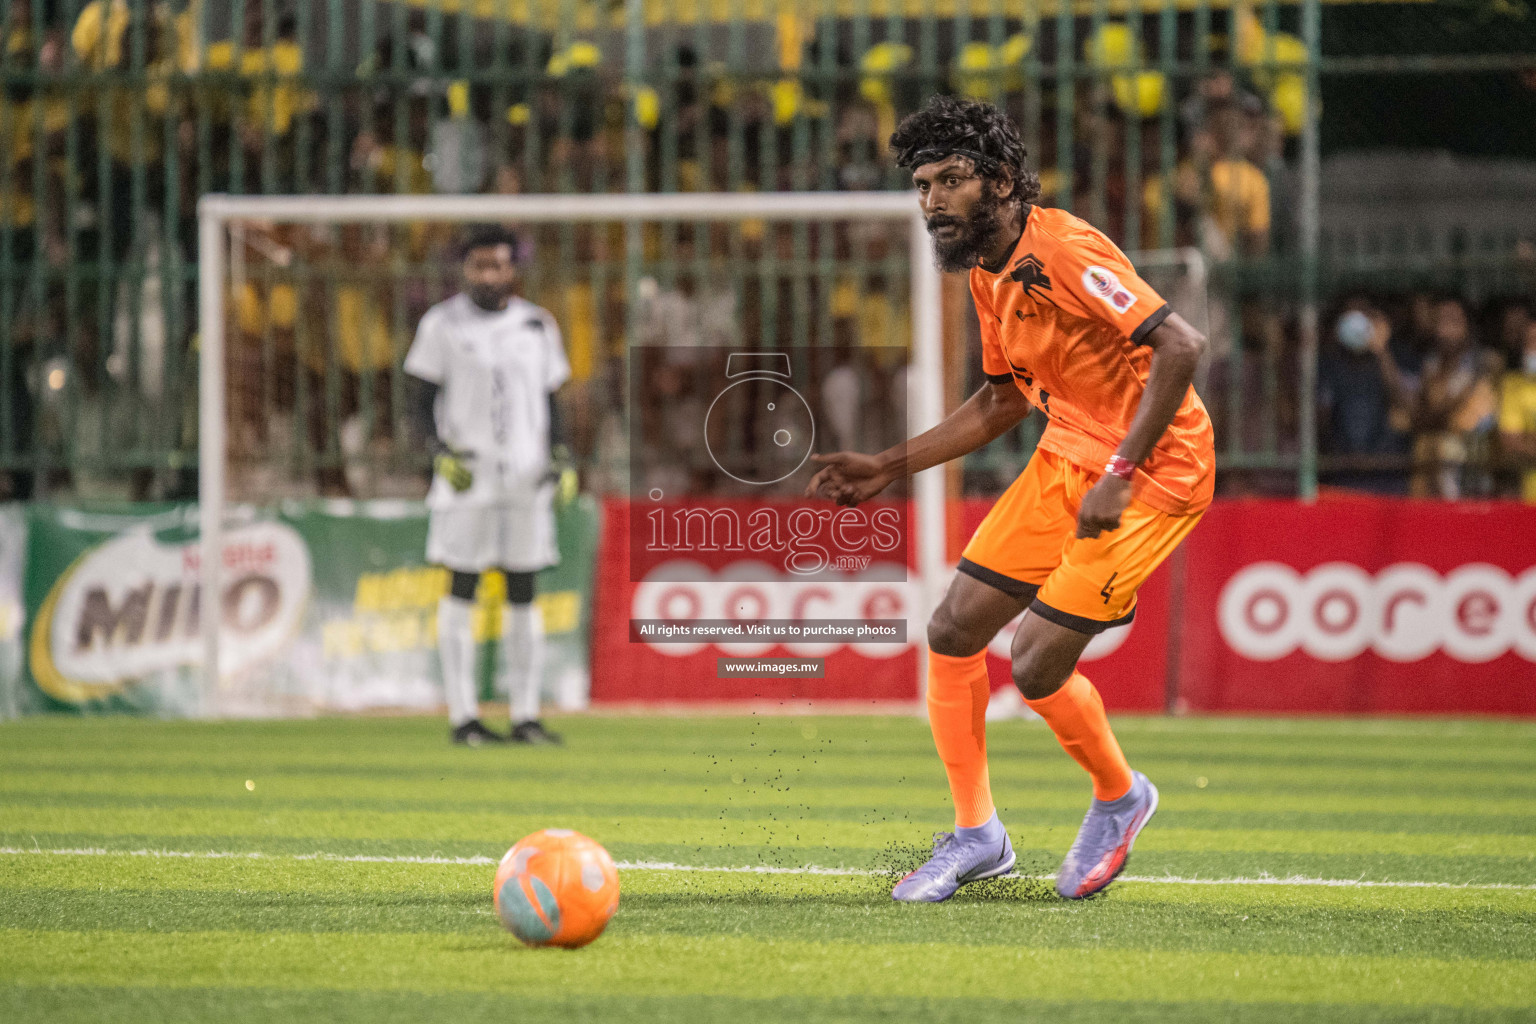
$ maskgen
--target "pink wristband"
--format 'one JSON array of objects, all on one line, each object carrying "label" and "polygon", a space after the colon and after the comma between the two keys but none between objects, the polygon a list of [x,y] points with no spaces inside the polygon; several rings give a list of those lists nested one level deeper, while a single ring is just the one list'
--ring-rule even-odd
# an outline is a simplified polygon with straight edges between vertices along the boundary
[{"label": "pink wristband", "polygon": [[1116,454],[1111,456],[1103,472],[1127,480],[1131,479],[1136,467],[1134,462],[1122,456]]}]

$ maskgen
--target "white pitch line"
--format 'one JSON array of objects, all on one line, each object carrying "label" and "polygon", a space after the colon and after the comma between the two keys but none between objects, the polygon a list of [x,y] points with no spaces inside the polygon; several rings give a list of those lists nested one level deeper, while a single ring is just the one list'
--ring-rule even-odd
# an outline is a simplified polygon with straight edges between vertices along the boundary
[{"label": "white pitch line", "polygon": [[1303,876],[1271,876],[1220,878],[1120,875],[1118,881],[1127,882],[1209,886],[1298,886],[1352,888],[1384,888],[1536,891],[1536,885],[1515,883],[1461,883],[1403,880],[1332,879]]},{"label": "white pitch line", "polygon": [[[116,850],[101,848],[34,848],[0,847],[0,855],[83,856],[116,856],[179,859],[303,861],[464,866],[491,866],[499,861],[486,856],[451,857],[431,855],[349,855],[320,852],[292,855],[234,851]],[[1305,887],[1536,891],[1536,884],[1417,881],[1401,880],[1333,879],[1297,875],[1213,878],[1143,875],[1121,875],[1120,882],[1202,886],[1296,886]],[[789,867],[768,865],[708,866],[656,861],[620,861],[615,865],[621,870],[667,872],[807,876],[875,877],[889,873],[881,870],[827,867],[812,865]],[[999,877],[1053,879],[1053,875],[1025,876],[1014,873]]]},{"label": "white pitch line", "polygon": [[103,856],[120,856],[177,859],[208,859],[212,860],[233,859],[261,860],[324,861],[359,863],[394,863],[405,864],[486,866],[498,863],[494,858],[482,856],[458,857],[429,856],[345,855],[319,852],[293,855],[270,854],[257,851],[247,852],[215,851],[183,851],[144,849],[130,850],[110,850],[102,848],[59,848],[55,849],[0,847],[0,855]]},{"label": "white pitch line", "polygon": [[868,869],[833,868],[810,865],[791,867],[764,865],[732,866],[705,866],[685,865],[672,862],[658,862],[648,861],[626,862],[620,861],[615,865],[621,869],[645,871],[746,874],[838,876],[867,877],[883,875],[888,872]]}]

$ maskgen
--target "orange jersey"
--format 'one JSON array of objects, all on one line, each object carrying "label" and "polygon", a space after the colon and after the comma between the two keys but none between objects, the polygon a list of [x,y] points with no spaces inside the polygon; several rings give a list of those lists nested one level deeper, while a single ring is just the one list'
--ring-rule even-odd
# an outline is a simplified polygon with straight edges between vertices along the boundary
[{"label": "orange jersey", "polygon": [[[1030,207],[1022,233],[1004,270],[994,274],[977,267],[970,271],[970,285],[981,326],[984,371],[995,384],[1012,380],[1049,420],[1038,446],[1096,474],[1101,472],[1129,430],[1146,387],[1153,354],[1141,341],[1170,314],[1168,305],[1137,273],[1117,246],[1089,223],[1058,209]],[[1209,415],[1192,386],[1151,454],[1135,471],[1132,496],[1157,510],[1176,515],[1202,510],[1211,502],[1214,486],[1214,441]]]}]

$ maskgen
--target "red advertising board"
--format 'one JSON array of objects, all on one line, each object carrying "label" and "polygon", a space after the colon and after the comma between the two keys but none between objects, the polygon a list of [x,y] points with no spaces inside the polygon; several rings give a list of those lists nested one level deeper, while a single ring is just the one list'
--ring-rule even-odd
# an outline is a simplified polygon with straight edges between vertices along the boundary
[{"label": "red advertising board", "polygon": [[[690,644],[631,642],[630,619],[706,619],[907,618],[912,602],[910,583],[875,578],[850,582],[795,579],[787,574],[765,580],[763,560],[747,552],[728,560],[715,553],[704,572],[671,573],[672,564],[652,556],[643,561],[630,558],[630,527],[646,528],[644,521],[633,522],[627,502],[610,501],[605,509],[595,592],[591,699],[596,703],[698,703],[741,700],[906,700],[916,697],[916,655],[911,645],[823,643],[788,646],[764,643]],[[823,679],[716,678],[719,657],[812,657],[826,659]],[[632,581],[632,567],[641,577]]]},{"label": "red advertising board", "polygon": [[[710,558],[713,581],[667,581],[667,565],[650,556],[644,563],[631,557],[630,530],[648,528],[623,502],[613,501],[605,510],[595,601],[592,662],[592,700],[599,703],[813,700],[866,701],[916,700],[919,694],[915,642],[922,642],[926,622],[916,611],[914,584],[855,577],[846,582],[805,581],[786,576],[765,582],[757,560],[742,554],[733,562]],[[765,618],[908,618],[908,644],[723,644],[689,645],[631,642],[630,619],[733,618],[744,608]],[[1161,710],[1165,705],[1169,573],[1165,567],[1148,582],[1134,623],[1097,641],[1085,656],[1088,670],[1111,705],[1124,710]],[[717,657],[824,657],[825,677],[816,679],[717,679]],[[993,643],[989,660],[995,690],[1011,685],[1007,655],[1008,629]],[[960,508],[962,526],[968,537],[991,505],[984,501],[967,501]]]},{"label": "red advertising board", "polygon": [[[1191,712],[1536,714],[1536,508],[1511,503],[1453,504],[1363,498],[1328,498],[1310,506],[1290,501],[1219,501],[1176,556],[1143,587],[1134,623],[1097,639],[1085,655],[1084,669],[1114,711],[1159,711],[1173,698],[1177,709]],[[592,697],[597,702],[708,702],[744,699],[901,700],[917,698],[915,650],[924,622],[912,616],[914,588],[894,582],[733,581],[730,564],[716,566],[715,583],[630,582],[625,507],[618,503],[605,517],[596,600]],[[909,618],[908,644],[798,646],[631,643],[629,619],[665,617],[681,608],[698,617],[729,617],[733,605],[788,619],[837,613],[852,618]],[[825,657],[824,679],[716,679],[717,656]],[[1007,629],[989,647],[994,691],[1009,685]],[[989,506],[972,500],[959,508],[962,531],[968,537]]]},{"label": "red advertising board", "polygon": [[1186,544],[1185,596],[1179,677],[1179,706],[1191,711],[1536,714],[1536,508],[1513,503],[1456,503],[1340,496],[1309,505],[1275,499],[1216,503]]}]

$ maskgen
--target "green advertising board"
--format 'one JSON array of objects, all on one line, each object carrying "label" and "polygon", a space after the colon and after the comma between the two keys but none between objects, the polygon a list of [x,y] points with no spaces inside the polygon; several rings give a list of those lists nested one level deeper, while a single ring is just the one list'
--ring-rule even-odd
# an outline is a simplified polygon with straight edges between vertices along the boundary
[{"label": "green advertising board", "polygon": [[26,543],[26,528],[24,510],[20,504],[0,504],[0,720],[20,714],[20,694],[23,659],[24,613],[22,590]]},{"label": "green advertising board", "polygon": [[[134,713],[170,716],[285,715],[438,707],[442,700],[436,648],[436,608],[449,583],[447,571],[424,564],[427,514],[420,502],[315,501],[232,510],[226,529],[218,610],[221,628],[220,670],[214,683],[202,673],[197,507],[189,504],[73,507],[42,504],[0,506],[0,715],[43,713]],[[541,574],[538,599],[548,639],[544,681],[545,697],[563,707],[584,707],[587,692],[592,580],[598,524],[597,504],[585,497],[556,512],[561,563]],[[475,622],[482,646],[482,697],[499,697],[492,668],[506,591],[500,573],[487,573],[480,582]]]}]

